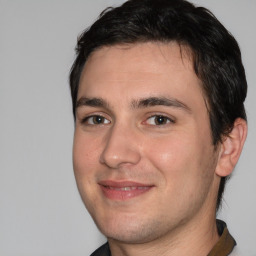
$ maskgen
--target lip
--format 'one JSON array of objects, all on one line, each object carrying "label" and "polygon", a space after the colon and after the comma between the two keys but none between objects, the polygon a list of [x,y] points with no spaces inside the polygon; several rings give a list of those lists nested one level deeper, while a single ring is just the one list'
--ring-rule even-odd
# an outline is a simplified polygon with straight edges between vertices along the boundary
[{"label": "lip", "polygon": [[121,181],[105,180],[100,182],[99,183],[100,187],[103,193],[108,199],[115,200],[124,201],[141,195],[146,193],[150,191],[154,186],[150,184],[146,184],[130,181]]}]

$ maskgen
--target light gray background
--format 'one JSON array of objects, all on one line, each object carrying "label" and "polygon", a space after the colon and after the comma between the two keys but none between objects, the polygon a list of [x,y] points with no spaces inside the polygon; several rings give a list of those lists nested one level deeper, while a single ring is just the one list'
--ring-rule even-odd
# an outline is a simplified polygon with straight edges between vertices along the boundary
[{"label": "light gray background", "polygon": [[[56,0],[52,1],[20,0],[0,0],[0,150],[0,256],[77,256],[88,255],[104,241],[82,204],[75,185],[72,168],[72,146],[73,124],[68,83],[68,72],[74,58],[74,49],[77,35],[95,19],[103,8],[123,2],[116,0]],[[256,176],[255,165],[256,117],[255,113],[256,81],[255,61],[256,57],[256,17],[256,0],[194,0],[193,2],[209,7],[215,14],[236,37],[241,47],[249,86],[248,96],[246,104],[249,122],[249,134],[245,148],[235,172],[227,187],[221,216],[228,224],[229,228],[246,256],[256,255],[255,243],[256,239]]]}]

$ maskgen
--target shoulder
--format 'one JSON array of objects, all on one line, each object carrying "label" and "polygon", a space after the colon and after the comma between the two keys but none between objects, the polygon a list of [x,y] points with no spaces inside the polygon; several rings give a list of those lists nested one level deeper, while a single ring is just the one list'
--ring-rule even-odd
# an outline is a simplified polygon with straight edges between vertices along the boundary
[{"label": "shoulder", "polygon": [[92,253],[90,256],[111,256],[111,255],[108,243],[106,243],[104,244]]}]

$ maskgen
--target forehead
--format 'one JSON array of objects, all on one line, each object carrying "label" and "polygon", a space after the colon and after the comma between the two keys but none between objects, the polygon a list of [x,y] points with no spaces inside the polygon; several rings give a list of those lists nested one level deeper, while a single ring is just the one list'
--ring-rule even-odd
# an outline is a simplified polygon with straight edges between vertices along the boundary
[{"label": "forehead", "polygon": [[[78,97],[91,97],[102,96],[112,98],[122,94],[126,98],[141,95],[142,97],[153,96],[158,93],[165,97],[167,94],[171,97],[180,98],[188,98],[192,92],[203,100],[203,96],[201,88],[201,82],[196,75],[193,68],[192,55],[189,49],[184,47],[180,47],[177,43],[173,42],[169,43],[141,43],[130,45],[118,45],[100,48],[91,54],[87,61],[81,76]],[[109,94],[110,90],[113,94]]]},{"label": "forehead", "polygon": [[141,43],[121,45],[107,46],[98,49],[90,55],[85,65],[82,76],[98,69],[98,71],[104,67],[104,72],[111,72],[116,69],[117,73],[124,72],[128,72],[132,75],[134,73],[138,74],[139,72],[157,74],[167,72],[172,69],[183,71],[186,69],[193,72],[191,50],[187,47],[178,45],[176,42],[163,43],[159,42],[148,42],[146,43]]}]

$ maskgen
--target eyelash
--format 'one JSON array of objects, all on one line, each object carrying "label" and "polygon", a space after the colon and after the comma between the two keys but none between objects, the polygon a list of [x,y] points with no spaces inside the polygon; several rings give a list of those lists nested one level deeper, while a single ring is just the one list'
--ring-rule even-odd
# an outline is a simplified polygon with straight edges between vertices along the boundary
[{"label": "eyelash", "polygon": [[[157,126],[162,126],[167,125],[171,123],[175,123],[175,121],[169,117],[168,117],[164,115],[159,114],[155,114],[153,115],[152,115],[146,119],[145,123],[149,121],[149,120],[153,118],[153,121],[155,124],[150,124],[148,125]],[[165,122],[161,124],[162,123],[156,124],[156,123],[156,119],[159,118],[160,120],[157,121],[159,122],[162,118],[162,120]]]},{"label": "eyelash", "polygon": [[[155,114],[150,116],[145,120],[147,121],[142,122],[142,124],[146,124],[152,126],[162,126],[167,125],[171,123],[175,123],[175,121],[169,117],[159,114]],[[104,125],[112,123],[108,119],[101,115],[90,115],[92,116],[85,117],[81,122],[82,124],[91,125]],[[149,119],[153,119],[154,124],[152,123],[148,123]],[[156,123],[158,120],[158,124]],[[159,118],[159,120],[156,119]],[[163,122],[163,123],[160,122],[164,121]],[[97,120],[98,117],[98,122]]]},{"label": "eyelash", "polygon": [[[82,124],[93,125],[98,125],[107,124],[111,123],[108,119],[101,115],[93,115],[86,117],[84,119],[83,118],[81,122]],[[96,118],[101,118],[103,121],[103,123],[93,123],[93,120],[94,122]],[[92,123],[89,123],[89,120],[92,119]],[[106,119],[107,121],[109,122],[105,123]]]}]

